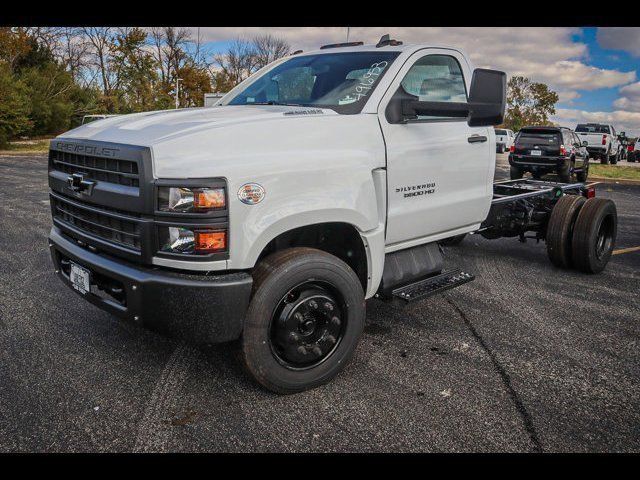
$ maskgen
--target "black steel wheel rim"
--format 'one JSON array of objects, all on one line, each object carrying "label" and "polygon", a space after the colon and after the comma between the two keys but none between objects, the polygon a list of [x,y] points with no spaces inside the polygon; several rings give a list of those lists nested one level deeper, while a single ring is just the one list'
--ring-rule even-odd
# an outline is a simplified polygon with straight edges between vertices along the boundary
[{"label": "black steel wheel rim", "polygon": [[347,321],[346,306],[342,297],[333,286],[325,282],[309,281],[293,287],[279,301],[273,313],[269,333],[269,339],[271,350],[278,362],[289,369],[300,370],[314,368],[328,359],[335,351],[344,336]]},{"label": "black steel wheel rim", "polygon": [[610,216],[606,216],[601,223],[599,227],[598,232],[596,243],[596,255],[598,259],[602,259],[603,257],[611,248],[613,232],[613,223]]}]

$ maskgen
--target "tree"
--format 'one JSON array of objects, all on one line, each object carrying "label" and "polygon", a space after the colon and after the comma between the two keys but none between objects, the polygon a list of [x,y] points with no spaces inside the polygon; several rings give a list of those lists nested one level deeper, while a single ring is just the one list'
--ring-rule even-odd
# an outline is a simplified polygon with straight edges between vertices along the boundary
[{"label": "tree", "polygon": [[121,29],[115,37],[111,50],[110,67],[114,73],[114,82],[113,89],[119,100],[119,112],[136,112],[152,110],[155,106],[158,77],[156,69],[157,63],[152,54],[146,48],[147,33],[138,27]]},{"label": "tree", "polygon": [[508,82],[507,105],[507,109],[505,117],[504,127],[517,131],[521,128],[527,125],[550,125],[549,116],[555,114],[555,105],[559,99],[558,94],[550,89],[546,84],[533,82],[527,78],[522,76],[514,76]]},{"label": "tree", "polygon": [[0,60],[0,146],[5,146],[9,140],[19,135],[26,134],[33,125],[29,117],[30,110],[28,90],[21,81],[17,81],[11,71],[10,65],[7,61]]},{"label": "tree", "polygon": [[254,67],[256,70],[261,68],[276,60],[289,54],[291,49],[289,44],[284,39],[268,34],[257,36],[251,42],[253,48],[254,60]]},{"label": "tree", "polygon": [[[82,27],[82,33],[87,39],[90,45],[89,54],[91,59],[91,63],[97,70],[101,81],[101,85],[104,96],[108,98],[111,96],[111,86],[112,74],[110,70],[110,63],[109,58],[111,54],[111,49],[113,44],[112,39],[112,27]],[[109,105],[111,101],[105,102]],[[113,111],[111,108],[109,111]]]},{"label": "tree", "polygon": [[261,68],[278,59],[289,54],[291,46],[283,39],[268,34],[255,37],[251,40],[237,39],[232,42],[225,52],[214,56],[214,62],[219,67],[212,69],[211,76],[217,92],[227,92]]},{"label": "tree", "polygon": [[256,60],[253,48],[251,42],[241,39],[235,39],[229,46],[225,53],[215,55],[214,60],[219,65],[220,69],[219,79],[221,84],[235,86],[252,74],[255,70]]}]

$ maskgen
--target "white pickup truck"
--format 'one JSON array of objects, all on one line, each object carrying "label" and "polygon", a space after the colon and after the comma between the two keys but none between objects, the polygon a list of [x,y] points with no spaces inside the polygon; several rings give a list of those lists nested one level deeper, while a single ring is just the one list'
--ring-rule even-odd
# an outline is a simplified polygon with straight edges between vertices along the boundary
[{"label": "white pickup truck", "polygon": [[591,158],[600,159],[601,164],[617,164],[620,154],[619,150],[620,144],[615,130],[613,126],[609,124],[586,123],[588,124],[578,124],[575,131],[582,141],[587,141],[587,150]]},{"label": "white pickup truck", "polygon": [[496,144],[496,153],[504,153],[509,150],[514,143],[515,135],[513,131],[509,129],[501,129],[495,128]]},{"label": "white pickup truck", "polygon": [[473,67],[461,50],[443,46],[402,44],[385,36],[377,45],[334,45],[277,60],[234,88],[215,107],[134,114],[97,121],[68,132],[51,141],[48,170],[53,226],[48,240],[55,270],[64,283],[90,302],[126,320],[195,342],[213,343],[240,339],[244,362],[251,375],[267,389],[285,394],[324,384],[342,370],[354,353],[365,322],[365,298],[404,303],[471,281],[474,276],[462,270],[446,270],[440,242],[454,243],[472,231],[489,238],[518,237],[525,242],[527,231],[546,241],[550,259],[557,265],[596,273],[605,267],[616,239],[616,214],[613,202],[595,198],[592,186],[519,180],[493,183],[495,157],[494,126],[503,122],[505,103],[505,73]]}]

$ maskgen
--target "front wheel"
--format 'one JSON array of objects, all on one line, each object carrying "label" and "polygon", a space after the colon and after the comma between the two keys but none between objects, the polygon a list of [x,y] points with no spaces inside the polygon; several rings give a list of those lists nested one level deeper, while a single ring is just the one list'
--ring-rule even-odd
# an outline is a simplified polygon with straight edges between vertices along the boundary
[{"label": "front wheel", "polygon": [[242,352],[245,365],[250,374],[264,387],[274,392],[284,394],[299,392],[319,386],[331,380],[344,368],[353,355],[363,330],[365,315],[365,305],[363,288],[357,275],[346,263],[334,256],[319,250],[308,248],[291,248],[273,254],[262,261],[254,271],[254,293],[247,313],[242,340]]}]

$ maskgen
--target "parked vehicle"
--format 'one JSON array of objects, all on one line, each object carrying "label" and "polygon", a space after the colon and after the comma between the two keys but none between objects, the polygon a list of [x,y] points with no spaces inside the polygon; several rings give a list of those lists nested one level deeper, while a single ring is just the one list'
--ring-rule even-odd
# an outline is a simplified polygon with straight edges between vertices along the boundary
[{"label": "parked vehicle", "polygon": [[497,153],[503,153],[509,151],[514,142],[515,136],[514,131],[507,129],[495,129],[496,141],[496,149]]},{"label": "parked vehicle", "polygon": [[571,177],[574,173],[578,181],[585,182],[587,178],[589,167],[587,147],[586,141],[581,141],[572,130],[562,127],[533,126],[522,128],[517,135],[509,156],[510,172],[511,179],[520,179],[525,172],[530,172],[536,180],[549,173],[556,173],[562,182],[571,182]]},{"label": "parked vehicle", "polygon": [[637,138],[634,142],[630,142],[627,147],[627,161],[629,162],[633,162],[640,161],[640,151],[636,146],[638,145],[637,140]]},{"label": "parked vehicle", "polygon": [[608,124],[586,123],[588,124],[578,124],[575,131],[582,141],[587,141],[587,148],[590,158],[599,159],[602,164],[617,164],[619,155],[619,144],[615,129],[612,125]]},{"label": "parked vehicle", "polygon": [[204,107],[211,107],[217,104],[217,103],[224,95],[223,93],[219,93],[216,92],[212,93],[205,93],[204,96]]},{"label": "parked vehicle", "polygon": [[474,67],[460,49],[427,45],[405,45],[385,35],[377,45],[339,44],[277,60],[230,91],[218,107],[135,114],[70,131],[51,141],[48,172],[53,223],[49,243],[55,270],[61,280],[86,300],[126,320],[193,342],[206,343],[240,340],[244,365],[262,386],[279,393],[297,392],[326,383],[342,370],[353,355],[364,327],[366,298],[404,304],[474,280],[472,273],[446,267],[438,241],[474,231],[489,238],[535,235],[547,240],[549,256],[556,265],[599,273],[608,263],[616,236],[616,207],[610,200],[591,198],[596,191],[587,185],[516,180],[492,185],[496,157],[494,126],[503,122],[506,96],[506,74]]}]

